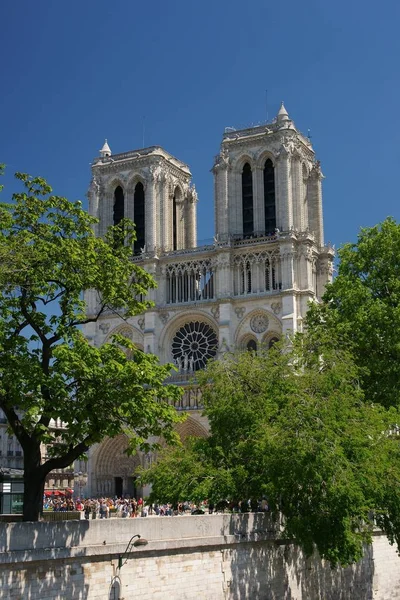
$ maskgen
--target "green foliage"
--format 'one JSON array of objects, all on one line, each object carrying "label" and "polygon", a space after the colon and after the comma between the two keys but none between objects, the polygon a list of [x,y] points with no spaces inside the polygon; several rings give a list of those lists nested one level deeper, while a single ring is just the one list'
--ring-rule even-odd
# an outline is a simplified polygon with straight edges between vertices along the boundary
[{"label": "green foliage", "polygon": [[352,350],[355,360],[361,371],[361,383],[368,399],[386,406],[399,406],[400,396],[400,227],[392,218],[388,218],[381,224],[371,228],[362,229],[355,244],[345,244],[338,252],[340,261],[337,278],[327,288],[322,305],[313,305],[307,314],[306,324],[315,342],[321,336],[325,339],[332,336],[342,345]]},{"label": "green foliage", "polygon": [[392,218],[378,226],[362,230],[356,244],[346,244],[339,252],[340,264],[337,278],[328,286],[321,305],[313,305],[306,316],[307,331],[293,340],[290,346],[277,346],[266,354],[245,353],[225,357],[222,361],[211,363],[199,377],[206,413],[212,432],[208,440],[168,453],[144,477],[155,484],[154,495],[167,500],[174,487],[175,498],[189,498],[200,490],[209,498],[234,500],[267,497],[271,510],[283,516],[283,537],[295,540],[309,556],[316,547],[321,556],[332,563],[345,565],[358,560],[362,555],[363,544],[371,542],[374,522],[383,529],[392,543],[400,544],[400,447],[398,438],[400,373],[400,228]]},{"label": "green foliage", "polygon": [[[52,469],[66,467],[91,446],[105,437],[125,432],[132,438],[132,446],[145,442],[149,435],[163,435],[167,442],[176,438],[173,427],[179,419],[175,410],[164,400],[177,398],[181,392],[174,386],[164,386],[163,382],[170,372],[171,365],[160,366],[156,357],[140,352],[127,339],[117,336],[99,349],[92,346],[82,333],[82,325],[95,322],[107,311],[113,311],[125,318],[143,312],[151,303],[137,299],[155,285],[151,276],[132,261],[132,249],[135,236],[134,225],[127,220],[112,228],[103,240],[94,236],[93,227],[96,221],[83,210],[80,202],[71,203],[67,199],[52,195],[50,186],[43,179],[17,173],[25,191],[13,195],[13,201],[0,207],[0,405],[24,450],[25,469],[40,465],[40,443],[50,444],[50,458],[40,466],[41,479]],[[93,314],[87,314],[84,294],[91,290],[97,291],[98,305]],[[68,423],[68,428],[54,429],[53,419]]]},{"label": "green foliage", "polygon": [[[190,498],[197,503],[208,497],[214,475],[212,462],[207,459],[206,447],[202,439],[189,438],[184,444],[168,448],[163,448],[158,455],[158,461],[148,469],[139,468],[136,472],[140,479],[142,485],[152,482],[152,488],[149,498],[149,502],[160,502],[165,503],[170,502],[175,505],[183,499]],[[163,466],[159,468],[161,461]]]},{"label": "green foliage", "polygon": [[152,482],[154,495],[159,500],[192,498],[201,493],[214,500],[228,498],[233,500],[267,497],[272,512],[280,512],[283,516],[283,538],[296,540],[309,555],[316,547],[322,557],[334,563],[348,564],[361,558],[363,543],[370,542],[372,529],[371,514],[376,513],[380,524],[398,542],[400,497],[399,445],[388,432],[398,418],[397,411],[366,402],[359,384],[359,373],[349,353],[339,349],[335,344],[327,345],[323,361],[316,352],[312,358],[310,347],[304,352],[305,341],[301,338],[290,348],[277,348],[266,354],[244,353],[210,364],[205,372],[200,375],[206,414],[210,422],[211,435],[208,439],[171,452],[145,474],[146,480]]}]

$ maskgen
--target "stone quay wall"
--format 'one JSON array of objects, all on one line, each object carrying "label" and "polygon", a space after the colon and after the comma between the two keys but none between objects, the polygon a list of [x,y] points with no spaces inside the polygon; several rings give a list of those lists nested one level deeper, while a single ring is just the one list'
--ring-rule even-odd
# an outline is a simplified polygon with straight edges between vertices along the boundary
[{"label": "stone quay wall", "polygon": [[[400,598],[400,558],[384,536],[376,533],[373,545],[366,548],[364,558],[357,565],[344,569],[333,569],[315,556],[307,560],[297,545],[277,539],[277,526],[268,514],[256,514],[158,517],[51,523],[0,523],[0,600],[130,600],[134,598],[149,600],[385,600]],[[148,540],[148,544],[124,552],[135,533]]]}]

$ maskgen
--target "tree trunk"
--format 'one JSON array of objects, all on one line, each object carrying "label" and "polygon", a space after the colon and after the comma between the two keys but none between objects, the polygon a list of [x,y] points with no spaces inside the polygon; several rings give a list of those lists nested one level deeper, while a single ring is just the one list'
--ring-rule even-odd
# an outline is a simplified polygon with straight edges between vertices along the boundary
[{"label": "tree trunk", "polygon": [[24,449],[24,490],[23,513],[23,521],[38,521],[42,515],[43,509],[43,498],[46,475],[46,472],[41,465],[41,460],[40,443],[33,443],[29,449]]}]

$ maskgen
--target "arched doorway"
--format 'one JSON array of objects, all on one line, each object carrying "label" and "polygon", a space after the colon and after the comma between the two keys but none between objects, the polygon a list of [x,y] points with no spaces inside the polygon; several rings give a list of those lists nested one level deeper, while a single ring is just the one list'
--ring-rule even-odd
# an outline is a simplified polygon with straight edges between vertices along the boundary
[{"label": "arched doorway", "polygon": [[142,495],[142,490],[136,486],[136,481],[135,470],[142,462],[142,453],[137,453],[131,457],[124,452],[128,446],[128,439],[126,435],[122,434],[113,439],[109,438],[102,442],[96,453],[93,472],[92,495],[113,497],[118,496],[138,497]]}]

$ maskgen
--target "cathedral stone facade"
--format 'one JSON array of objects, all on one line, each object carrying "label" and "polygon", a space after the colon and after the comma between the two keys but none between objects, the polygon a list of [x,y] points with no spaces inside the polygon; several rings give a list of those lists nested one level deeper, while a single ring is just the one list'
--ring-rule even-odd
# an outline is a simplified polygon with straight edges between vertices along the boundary
[{"label": "cathedral stone facade", "polygon": [[[90,213],[98,218],[97,235],[104,235],[106,229],[124,217],[130,218],[136,223],[135,261],[153,275],[159,286],[148,294],[155,306],[145,313],[125,320],[113,314],[105,314],[98,321],[87,326],[86,335],[96,345],[104,344],[117,331],[127,336],[142,350],[158,355],[162,363],[173,362],[178,370],[171,374],[171,380],[185,387],[185,392],[176,409],[190,411],[188,420],[180,427],[179,435],[207,435],[207,423],[201,415],[201,397],[193,382],[197,371],[209,361],[237,348],[255,350],[262,346],[269,347],[278,339],[301,329],[308,303],[320,298],[332,274],[333,248],[324,244],[322,205],[322,173],[309,139],[299,132],[282,104],[277,116],[271,123],[240,130],[227,128],[213,166],[215,238],[211,245],[197,246],[196,217],[197,195],[188,166],[158,146],[113,155],[107,141],[92,165],[92,179],[88,194]],[[134,487],[133,470],[138,463],[145,464],[151,457],[138,454],[130,459],[125,455],[126,439],[122,436],[114,440],[107,440],[90,451],[86,494],[103,494],[140,493]],[[88,312],[94,311],[96,299],[94,294],[87,294]]]}]

